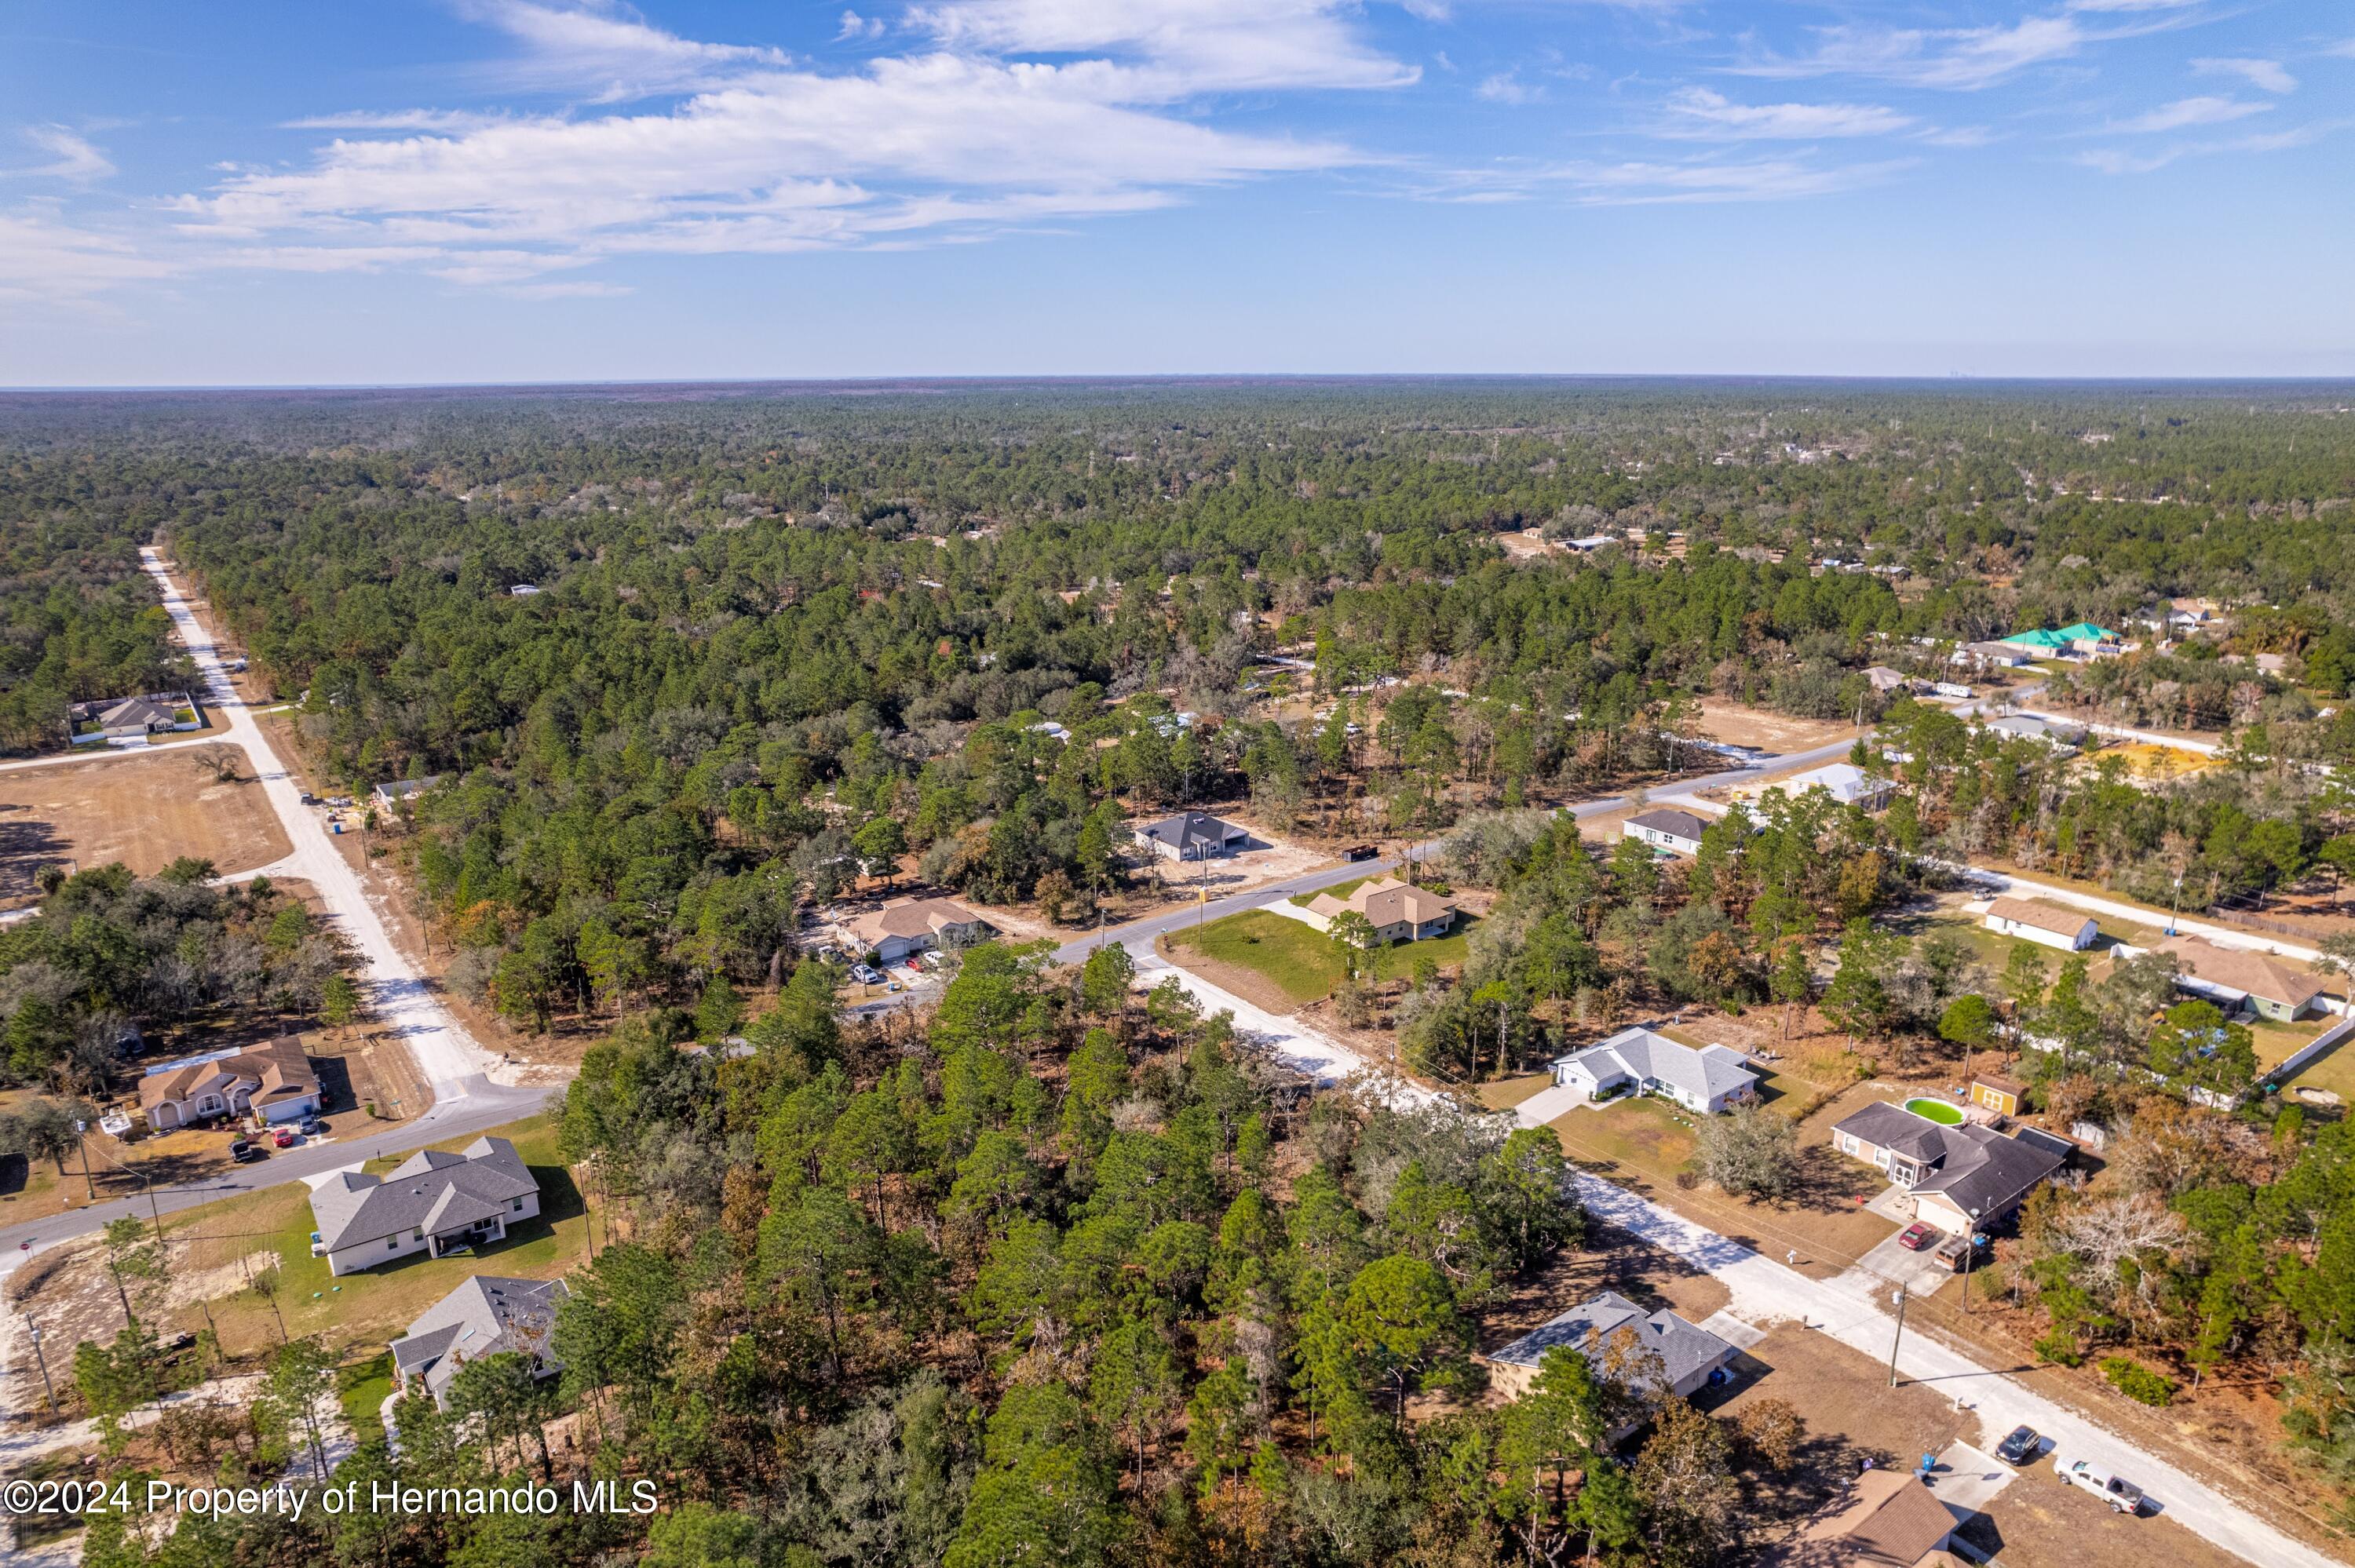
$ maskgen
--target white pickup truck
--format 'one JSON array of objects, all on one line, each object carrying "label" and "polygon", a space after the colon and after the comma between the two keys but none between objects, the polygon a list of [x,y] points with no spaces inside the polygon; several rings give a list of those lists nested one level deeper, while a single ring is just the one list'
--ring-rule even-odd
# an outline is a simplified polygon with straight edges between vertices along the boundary
[{"label": "white pickup truck", "polygon": [[2064,1483],[2084,1489],[2105,1499],[2114,1511],[2132,1516],[2140,1513],[2144,1499],[2142,1491],[2131,1483],[2100,1469],[2084,1459],[2068,1459],[2055,1456],[2054,1471]]}]

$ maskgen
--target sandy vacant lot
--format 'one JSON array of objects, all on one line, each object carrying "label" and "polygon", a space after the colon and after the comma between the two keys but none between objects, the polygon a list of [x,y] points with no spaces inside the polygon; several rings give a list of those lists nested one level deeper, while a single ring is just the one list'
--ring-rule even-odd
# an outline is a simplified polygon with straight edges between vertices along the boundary
[{"label": "sandy vacant lot", "polygon": [[1798,718],[1752,708],[1727,699],[1709,698],[1702,700],[1700,729],[1707,736],[1730,744],[1758,747],[1779,753],[1791,753],[1854,737],[1854,726],[1840,722]]},{"label": "sandy vacant lot", "polygon": [[252,869],[288,855],[291,846],[256,781],[218,784],[187,750],[168,749],[150,755],[0,774],[0,905],[25,901],[37,895],[36,874],[42,866],[69,860],[85,868],[119,861],[141,874],[154,874],[182,854],[210,859],[222,873]]}]

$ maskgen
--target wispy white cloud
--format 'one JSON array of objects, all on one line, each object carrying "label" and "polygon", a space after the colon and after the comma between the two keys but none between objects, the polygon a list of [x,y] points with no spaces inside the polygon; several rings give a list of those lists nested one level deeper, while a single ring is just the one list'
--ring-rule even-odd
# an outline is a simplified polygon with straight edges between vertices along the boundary
[{"label": "wispy white cloud", "polygon": [[1812,52],[1795,56],[1760,55],[1730,68],[1735,74],[1787,79],[1852,75],[1922,88],[1970,90],[1987,88],[2034,66],[2073,57],[2094,39],[2084,27],[2070,16],[2027,17],[2011,26],[1943,29],[1890,28],[1848,24],[1815,29],[1818,47]]},{"label": "wispy white cloud", "polygon": [[782,67],[790,62],[784,51],[763,46],[709,43],[686,38],[654,26],[621,5],[591,0],[571,5],[534,0],[461,0],[461,12],[503,32],[523,46],[519,54],[480,71],[506,86],[534,90],[587,94],[607,102],[699,90],[758,69]]},{"label": "wispy white cloud", "polygon": [[2125,175],[2154,172],[2185,158],[2222,154],[2257,154],[2303,148],[2355,125],[2355,119],[2321,120],[2284,130],[2204,140],[2179,142],[2156,152],[2102,149],[2079,154],[2074,162],[2107,175]]},{"label": "wispy white cloud", "polygon": [[1353,25],[1356,7],[1340,0],[1125,0],[1103,5],[1092,0],[947,0],[911,8],[909,23],[928,31],[947,49],[998,56],[1106,56],[1139,59],[1141,79],[1158,81],[1169,96],[1255,89],[1364,89],[1402,87],[1418,79],[1419,69],[1372,48]]},{"label": "wispy white cloud", "polygon": [[837,42],[874,40],[880,37],[887,29],[887,24],[879,17],[863,17],[856,10],[847,9],[841,13],[836,38]]},{"label": "wispy white cloud", "polygon": [[2201,126],[2227,123],[2273,110],[2272,104],[2211,96],[2200,96],[2179,100],[2123,121],[2113,121],[2101,129],[2113,133],[2140,134],[2164,132]]},{"label": "wispy white cloud", "polygon": [[1524,105],[1540,101],[1547,95],[1543,85],[1528,83],[1519,79],[1518,72],[1508,71],[1487,76],[1476,88],[1476,95],[1485,101],[1513,105]]},{"label": "wispy white cloud", "polygon": [[120,285],[155,282],[171,277],[178,268],[132,238],[92,232],[60,221],[53,210],[39,204],[0,213],[0,305],[49,308],[92,304],[101,294]]},{"label": "wispy white cloud", "polygon": [[1959,149],[1976,148],[1987,145],[1999,139],[1994,128],[1985,125],[1965,125],[1959,126],[1929,128],[1915,133],[1914,139],[1931,145]]},{"label": "wispy white cloud", "polygon": [[410,109],[386,111],[353,111],[304,116],[281,122],[281,129],[377,132],[412,131],[440,132],[464,132],[486,126],[510,122],[523,117],[500,113],[423,109]]},{"label": "wispy white cloud", "polygon": [[2295,92],[2299,83],[2279,61],[2264,58],[2200,58],[2190,62],[2194,71],[2205,74],[2224,74],[2237,76],[2263,90],[2276,94]]},{"label": "wispy white cloud", "polygon": [[462,285],[547,298],[590,291],[544,281],[621,255],[782,252],[943,242],[1000,229],[1149,210],[1205,185],[1359,164],[1365,156],[1333,139],[1239,133],[1198,111],[1206,95],[1240,89],[1396,87],[1417,74],[1359,43],[1337,0],[1146,0],[1114,9],[1040,0],[978,0],[911,11],[909,22],[932,41],[923,53],[881,57],[855,70],[823,71],[767,50],[680,40],[619,12],[504,0],[475,12],[524,43],[524,58],[503,65],[520,80],[568,80],[604,100],[709,78],[675,105],[624,111],[478,116],[437,111],[320,116],[308,122],[342,132],[301,164],[229,168],[212,188],[171,200],[183,255],[228,264],[301,270],[409,268]]},{"label": "wispy white cloud", "polygon": [[21,132],[24,139],[50,157],[45,163],[0,168],[0,176],[57,179],[82,185],[114,175],[116,166],[83,135],[62,125],[46,124],[27,127]]},{"label": "wispy white cloud", "polygon": [[1736,103],[1712,90],[1689,86],[1670,95],[1665,105],[1672,117],[1665,129],[1670,135],[1695,135],[1737,139],[1817,139],[1892,134],[1914,125],[1915,118],[1883,106],[1849,103],[1783,103],[1754,105]]},{"label": "wispy white cloud", "polygon": [[1496,203],[1550,196],[1566,197],[1576,204],[1614,206],[1763,202],[1822,196],[1881,183],[1915,165],[1916,159],[1896,159],[1858,164],[1828,164],[1802,157],[1744,158],[1589,160],[1500,165],[1457,172],[1444,183],[1422,192],[1428,198],[1453,202]]}]

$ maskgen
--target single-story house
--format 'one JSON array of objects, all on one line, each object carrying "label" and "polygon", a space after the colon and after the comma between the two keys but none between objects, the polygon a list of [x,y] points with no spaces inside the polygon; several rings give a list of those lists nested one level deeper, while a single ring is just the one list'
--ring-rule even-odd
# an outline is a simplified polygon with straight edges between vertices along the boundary
[{"label": "single-story house", "polygon": [[1789,1542],[1769,1552],[1762,1561],[1772,1568],[1961,1568],[1962,1560],[1947,1550],[1960,1520],[1918,1474],[1896,1467],[1865,1470],[1850,1483],[1845,1503],[1836,1511],[1819,1514]]},{"label": "single-story house", "polygon": [[2020,1112],[2027,1086],[2017,1080],[1992,1072],[1977,1072],[1972,1076],[1967,1097],[1971,1103],[2001,1117],[2017,1117]]},{"label": "single-story house", "polygon": [[1981,669],[2019,667],[2031,662],[2030,651],[2005,642],[1978,641],[1966,644],[1955,651],[1949,661],[1953,663]]},{"label": "single-story house", "polygon": [[1909,678],[1902,673],[1891,667],[1876,665],[1866,669],[1863,673],[1874,691],[1886,693],[1903,689],[1909,683]]},{"label": "single-story house", "polygon": [[1700,853],[1702,835],[1710,822],[1694,812],[1671,809],[1654,809],[1631,817],[1623,823],[1623,836],[1641,842],[1661,852],[1689,856]]},{"label": "single-story house", "polygon": [[1761,1075],[1750,1068],[1745,1054],[1719,1044],[1695,1049],[1641,1027],[1627,1028],[1593,1045],[1557,1059],[1551,1065],[1555,1084],[1581,1089],[1591,1098],[1602,1098],[1625,1087],[1669,1098],[1699,1113],[1714,1114],[1754,1097]]},{"label": "single-story house", "polygon": [[896,900],[851,919],[843,927],[846,938],[858,950],[875,952],[884,963],[897,962],[913,953],[942,946],[966,947],[986,939],[994,930],[984,919],[955,901],[941,897],[911,897]]},{"label": "single-story house", "polygon": [[2113,649],[2121,640],[2116,632],[2090,622],[2082,620],[2059,630],[2055,634],[2073,652],[2089,654]]},{"label": "single-story house", "polygon": [[1134,827],[1134,842],[1163,858],[1184,862],[1223,857],[1236,853],[1251,842],[1248,830],[1202,812],[1188,811]]},{"label": "single-story house", "polygon": [[69,708],[69,732],[75,745],[132,743],[146,740],[152,735],[197,730],[205,726],[201,710],[192,696],[183,692],[169,692],[71,704]]},{"label": "single-story house", "polygon": [[2070,641],[2056,630],[2035,629],[2016,632],[2001,640],[2005,644],[2025,651],[2030,659],[2053,656],[2067,649]]},{"label": "single-story house", "polygon": [[2005,715],[1987,722],[1987,728],[1997,734],[2015,738],[2034,741],[2057,748],[2073,747],[2082,745],[2087,733],[2083,726],[2025,714]]},{"label": "single-story house", "polygon": [[1779,789],[1794,801],[1814,789],[1823,789],[1838,805],[1853,805],[1870,812],[1883,809],[1898,789],[1893,780],[1872,777],[1851,763],[1839,762],[1801,774],[1745,788],[1741,794],[1761,796],[1766,789]]},{"label": "single-story house", "polygon": [[378,784],[371,793],[376,807],[391,811],[403,802],[411,800],[442,783],[445,776],[435,774],[420,779],[390,780]]},{"label": "single-story house", "polygon": [[434,1257],[504,1240],[509,1225],[539,1213],[539,1186],[508,1139],[488,1136],[476,1139],[462,1154],[434,1150],[419,1150],[384,1178],[352,1171],[338,1171],[312,1192],[311,1202],[322,1248],[334,1276],[368,1269],[421,1251]]},{"label": "single-story house", "polygon": [[464,1363],[507,1351],[527,1357],[536,1379],[556,1375],[563,1367],[549,1347],[558,1307],[570,1296],[563,1279],[541,1281],[502,1277],[471,1276],[412,1322],[403,1335],[390,1341],[397,1387],[407,1390],[413,1380],[441,1408],[447,1409],[450,1385]]},{"label": "single-story house", "polygon": [[1501,1349],[1478,1358],[1489,1365],[1493,1383],[1510,1397],[1518,1398],[1535,1383],[1548,1351],[1558,1347],[1576,1350],[1600,1375],[1614,1359],[1613,1341],[1625,1335],[1632,1340],[1625,1349],[1650,1352],[1659,1359],[1652,1384],[1687,1398],[1711,1381],[1739,1353],[1736,1346],[1668,1309],[1647,1314],[1623,1296],[1607,1290],[1561,1314]]},{"label": "single-story house", "polygon": [[2291,1022],[2320,1010],[2320,998],[2327,983],[2311,970],[2264,953],[2222,947],[2198,938],[2180,936],[2162,939],[2156,950],[2173,957],[2180,967],[2177,985],[2186,992],[2217,1003],[2229,1016],[2245,1007],[2268,1021]]},{"label": "single-story house", "polygon": [[2072,1152],[2067,1141],[2031,1130],[2010,1138],[1972,1122],[1945,1125],[1889,1102],[1873,1102],[1843,1118],[1832,1128],[1832,1145],[1842,1154],[1881,1167],[1896,1185],[1910,1192],[1913,1216],[1956,1235],[2000,1223],[2018,1209],[2030,1192],[2059,1171]]},{"label": "single-story house", "polygon": [[1344,913],[1355,913],[1365,918],[1372,927],[1370,942],[1374,945],[1422,940],[1446,935],[1455,920],[1459,909],[1455,899],[1383,874],[1361,882],[1342,899],[1328,892],[1319,893],[1304,907],[1313,918],[1308,923],[1328,929],[1332,919]]},{"label": "single-story house", "polygon": [[186,1127],[215,1118],[240,1117],[251,1110],[268,1123],[283,1123],[316,1114],[322,1106],[318,1078],[296,1037],[282,1034],[264,1045],[160,1065],[149,1069],[140,1081],[138,1097],[150,1128],[159,1132]]},{"label": "single-story house", "polygon": [[1993,899],[1982,920],[1985,927],[1998,934],[2012,937],[2066,950],[2081,950],[2094,943],[2098,935],[2098,923],[2089,915],[2040,900],[2005,895]]}]

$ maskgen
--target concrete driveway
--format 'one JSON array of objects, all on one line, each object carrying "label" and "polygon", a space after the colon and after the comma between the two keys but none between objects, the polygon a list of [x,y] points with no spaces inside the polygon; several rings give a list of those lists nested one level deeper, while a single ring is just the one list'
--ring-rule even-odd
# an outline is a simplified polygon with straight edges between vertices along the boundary
[{"label": "concrete driveway", "polygon": [[1933,1491],[1959,1521],[1986,1510],[1988,1503],[2020,1474],[1971,1445],[1957,1440],[1939,1454],[1936,1467],[1926,1479]]},{"label": "concrete driveway", "polygon": [[1904,1233],[1902,1226],[1861,1256],[1849,1273],[1866,1271],[1893,1285],[1902,1283],[1911,1294],[1929,1294],[1952,1277],[1949,1270],[1934,1261],[1932,1249],[1915,1253],[1903,1247],[1897,1239]]}]

